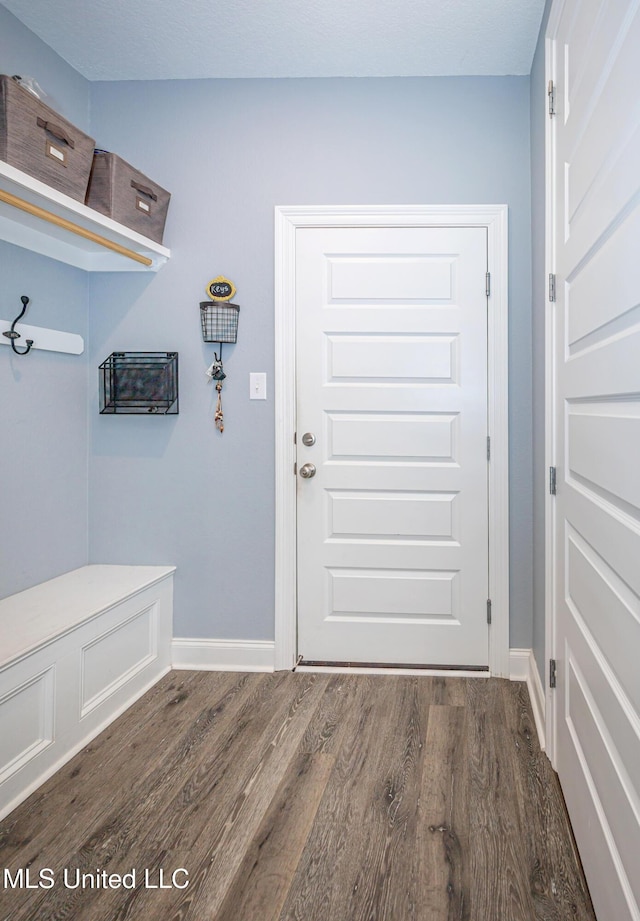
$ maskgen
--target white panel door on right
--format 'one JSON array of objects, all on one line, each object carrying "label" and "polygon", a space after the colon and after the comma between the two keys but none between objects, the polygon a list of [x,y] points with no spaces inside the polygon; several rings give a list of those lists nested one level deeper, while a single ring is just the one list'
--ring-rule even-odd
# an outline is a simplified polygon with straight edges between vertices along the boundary
[{"label": "white panel door on right", "polygon": [[488,666],[487,325],[487,238],[485,228],[328,227],[299,229],[296,244],[298,543],[298,652],[306,661],[478,667]]},{"label": "white panel door on right", "polygon": [[552,9],[551,58],[556,76],[556,112],[551,123],[554,141],[556,300],[553,309],[555,352],[555,461],[557,468],[554,550],[554,655],[557,661],[557,686],[554,695],[556,733],[555,760],[597,916],[602,921],[638,921],[640,917],[640,601],[640,151],[640,14],[638,2],[565,0]]}]

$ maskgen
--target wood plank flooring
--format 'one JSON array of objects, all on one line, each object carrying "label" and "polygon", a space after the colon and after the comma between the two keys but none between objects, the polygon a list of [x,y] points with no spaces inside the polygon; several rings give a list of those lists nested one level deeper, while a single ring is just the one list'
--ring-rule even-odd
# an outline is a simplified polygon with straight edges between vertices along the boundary
[{"label": "wood plank flooring", "polygon": [[0,824],[0,921],[365,921],[595,921],[556,776],[539,748],[525,685],[502,680],[329,674],[172,672]]}]

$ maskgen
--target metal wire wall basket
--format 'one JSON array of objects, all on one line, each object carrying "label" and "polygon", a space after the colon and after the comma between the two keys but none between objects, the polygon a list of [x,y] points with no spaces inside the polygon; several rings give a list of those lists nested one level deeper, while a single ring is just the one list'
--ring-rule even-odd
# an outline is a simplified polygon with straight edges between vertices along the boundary
[{"label": "metal wire wall basket", "polygon": [[153,414],[166,415],[178,413],[178,352],[114,352],[99,366],[100,374],[100,414]]},{"label": "metal wire wall basket", "polygon": [[237,339],[238,321],[240,307],[235,304],[217,301],[200,302],[202,333],[204,342],[236,343]]}]

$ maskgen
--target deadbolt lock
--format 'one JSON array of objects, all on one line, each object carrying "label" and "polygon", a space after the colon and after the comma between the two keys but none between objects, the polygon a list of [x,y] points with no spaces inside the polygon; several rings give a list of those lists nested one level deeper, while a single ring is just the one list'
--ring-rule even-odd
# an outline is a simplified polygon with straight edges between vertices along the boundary
[{"label": "deadbolt lock", "polygon": [[314,434],[310,432],[306,432],[302,437],[302,441],[303,445],[308,446],[313,446],[316,442],[316,438]]}]

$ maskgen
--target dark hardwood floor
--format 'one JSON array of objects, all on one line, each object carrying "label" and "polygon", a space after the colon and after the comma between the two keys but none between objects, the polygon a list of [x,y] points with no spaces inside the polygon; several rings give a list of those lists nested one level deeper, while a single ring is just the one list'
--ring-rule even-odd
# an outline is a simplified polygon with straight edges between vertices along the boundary
[{"label": "dark hardwood floor", "polygon": [[0,824],[0,921],[345,921],[595,921],[556,776],[539,748],[525,685],[496,679],[479,679],[319,674],[248,674],[172,672]]}]

